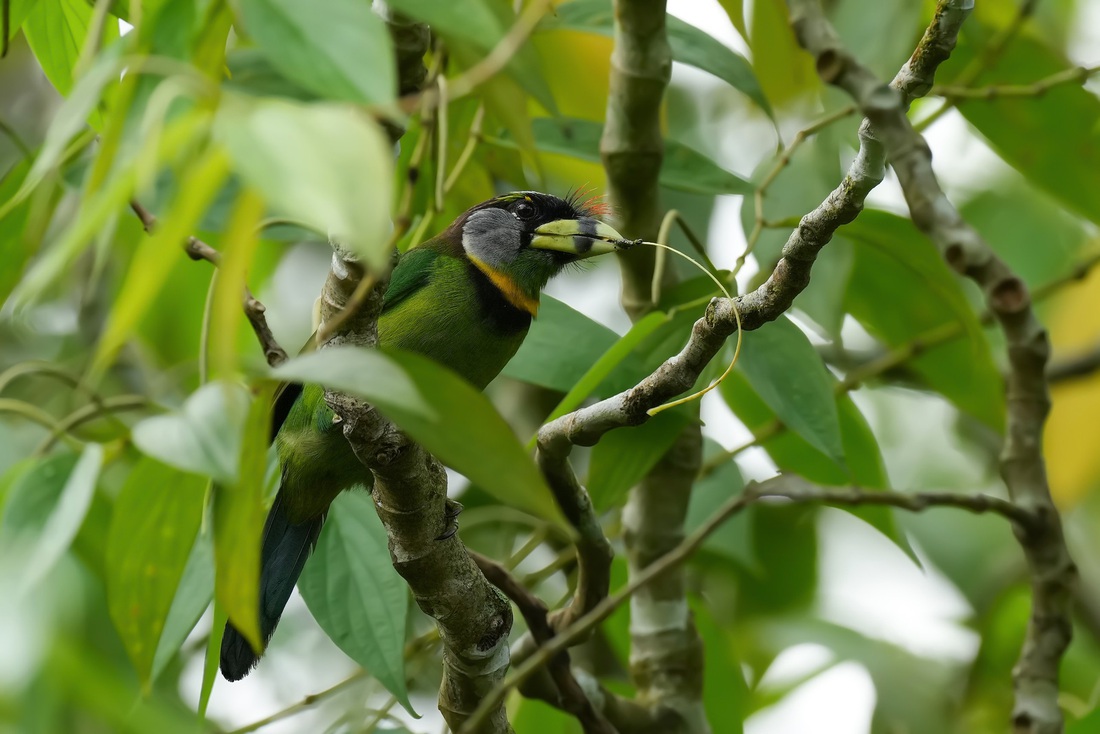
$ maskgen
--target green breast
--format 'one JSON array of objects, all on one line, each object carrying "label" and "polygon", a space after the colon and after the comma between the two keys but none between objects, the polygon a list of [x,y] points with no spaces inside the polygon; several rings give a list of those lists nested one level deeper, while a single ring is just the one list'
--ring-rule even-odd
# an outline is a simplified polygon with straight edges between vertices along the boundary
[{"label": "green breast", "polygon": [[495,378],[519,348],[530,326],[530,316],[512,306],[485,277],[464,259],[441,256],[434,260],[426,284],[384,311],[378,323],[380,344],[418,352],[455,371],[480,390]]}]

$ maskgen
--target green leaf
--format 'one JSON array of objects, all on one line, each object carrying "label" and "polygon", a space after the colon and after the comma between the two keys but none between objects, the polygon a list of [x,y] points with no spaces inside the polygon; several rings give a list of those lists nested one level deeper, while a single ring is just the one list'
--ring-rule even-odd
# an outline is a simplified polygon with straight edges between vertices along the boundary
[{"label": "green leaf", "polygon": [[220,149],[210,148],[199,155],[197,160],[188,168],[181,182],[181,188],[188,195],[175,197],[172,206],[151,236],[142,240],[131,262],[119,293],[112,308],[95,353],[91,369],[93,375],[99,374],[108,366],[161,291],[162,285],[169,277],[173,269],[183,258],[183,249],[177,244],[186,241],[228,175],[228,161]]},{"label": "green leaf", "polygon": [[784,316],[756,330],[745,334],[738,365],[755,391],[784,424],[840,466],[844,466],[844,452],[832,380],[820,358],[804,333]]},{"label": "green leaf", "polygon": [[583,730],[575,717],[536,699],[524,697],[517,697],[514,710],[509,710],[509,719],[515,731],[520,732],[537,732],[541,734],[582,734]]},{"label": "green leaf", "polygon": [[1002,380],[974,310],[962,289],[961,280],[948,267],[930,241],[919,233],[910,220],[881,211],[867,210],[854,222],[843,229],[844,235],[856,243],[856,254],[846,301],[849,311],[870,333],[891,347],[906,344],[934,329],[955,324],[961,325],[967,338],[955,339],[928,349],[906,363],[929,387],[941,393],[959,408],[999,431],[1003,426],[1005,405]]},{"label": "green leaf", "polygon": [[123,65],[122,60],[110,57],[104,57],[99,59],[79,81],[61,105],[50,124],[42,145],[34,159],[32,167],[17,190],[9,196],[0,197],[0,220],[21,202],[52,172],[56,170],[72,138],[86,128],[86,121],[95,109],[107,84],[117,79]]},{"label": "green leaf", "polygon": [[382,20],[372,12],[369,4],[358,0],[319,0],[306,4],[292,0],[241,0],[240,7],[244,28],[267,58],[285,77],[329,99],[368,104],[389,102],[395,94],[395,68],[389,35]]},{"label": "green leaf", "polygon": [[257,651],[262,648],[259,620],[259,595],[262,537],[267,510],[265,504],[273,397],[277,385],[269,382],[254,396],[248,410],[239,452],[239,473],[236,483],[214,486],[213,511],[215,578],[215,597],[233,624]]},{"label": "green leaf", "polygon": [[[106,555],[106,582],[109,613],[144,686],[148,687],[154,675],[154,660],[171,610],[200,526],[206,484],[198,477],[184,474],[151,458],[143,457],[131,471],[115,503],[108,537]],[[175,634],[175,645],[182,644],[182,638]]]},{"label": "green leaf", "polygon": [[[844,468],[792,431],[783,431],[777,436],[764,440],[761,444],[782,471],[795,473],[813,482],[828,485],[855,484],[867,489],[887,489],[889,482],[876,438],[859,410],[847,394],[836,397],[837,410],[846,463]],[[776,419],[775,413],[761,400],[740,372],[734,370],[718,389],[732,410],[751,432],[758,432],[773,424]],[[845,509],[877,529],[911,557],[915,557],[905,535],[899,531],[893,511],[885,507],[857,507]]]},{"label": "green leaf", "polygon": [[[1100,225],[1100,187],[1095,186],[1095,174],[1100,168],[1100,99],[1092,92],[1078,84],[1060,84],[1038,97],[997,97],[992,99],[960,100],[958,109],[1004,160],[1023,174],[1028,182],[1047,191],[1068,207],[1095,223]],[[1067,69],[1071,64],[1047,45],[1046,40],[1027,33],[1021,33],[1005,49],[994,68],[978,79],[977,84],[1027,84]],[[964,69],[967,59],[984,52],[992,29],[971,21],[964,26],[961,41],[952,60],[953,68]]]},{"label": "green leaf", "polygon": [[790,25],[786,4],[767,0],[752,0],[749,16],[751,20],[749,44],[753,52],[753,65],[760,83],[768,99],[778,104],[786,103],[794,97],[817,89],[822,84],[814,68],[813,58],[799,47]]},{"label": "green leaf", "polygon": [[[749,194],[753,192],[753,186],[738,176],[723,169],[702,154],[686,146],[671,140],[665,140],[664,158],[660,175],[660,183],[671,188],[691,193],[708,194]],[[603,126],[596,122],[572,118],[544,118],[533,119],[533,129],[537,148],[544,152],[565,155],[600,164],[599,142]],[[518,147],[510,139],[494,139],[493,143],[512,148]]]},{"label": "green leaf", "polygon": [[[324,233],[364,258],[371,267],[382,270],[388,263],[391,197],[392,150],[383,131],[366,115],[349,107],[330,104],[303,104],[271,99],[250,99],[240,96],[225,99],[219,109],[214,130],[229,149],[241,178],[261,192],[277,213]],[[368,182],[369,195],[363,195]]]},{"label": "green leaf", "polygon": [[[666,19],[667,36],[673,59],[715,75],[749,97],[769,115],[773,113],[749,62],[743,57],[701,29],[670,15]],[[545,29],[567,29],[613,37],[613,11],[609,0],[574,0],[557,7],[555,15],[542,24]]]},{"label": "green leaf", "polygon": [[591,366],[619,341],[619,336],[613,331],[554,298],[542,295],[538,318],[534,320],[528,334],[517,353],[501,373],[512,378],[563,392],[567,392],[582,379]]},{"label": "green leaf", "polygon": [[742,664],[735,647],[733,630],[719,625],[718,618],[701,598],[691,595],[689,601],[694,623],[706,651],[705,659],[703,689],[703,702],[709,726],[715,731],[731,734],[742,734],[744,720],[750,712],[750,694]]},{"label": "green leaf", "polygon": [[[508,425],[483,395],[450,370],[420,355],[396,350],[374,350],[351,348],[331,348],[293,359],[272,371],[274,378],[303,382],[314,382],[355,395],[370,402],[432,454],[503,502],[548,518],[558,518],[557,509],[541,474]],[[415,389],[415,398],[407,391],[410,382]],[[332,375],[342,378],[339,383],[328,380]],[[405,390],[393,391],[392,385],[401,385]]]},{"label": "green leaf", "polygon": [[103,448],[99,444],[89,443],[66,480],[56,504],[43,526],[26,560],[22,565],[19,593],[24,593],[40,581],[52,568],[73,542],[89,510],[103,461]]},{"label": "green leaf", "polygon": [[1092,734],[1100,729],[1100,707],[1092,711],[1083,717],[1067,724],[1065,734]]},{"label": "green leaf", "polygon": [[221,643],[224,634],[227,616],[216,598],[213,607],[213,616],[211,632],[207,644],[204,658],[203,673],[197,710],[200,721],[204,720],[214,684],[218,676]]},{"label": "green leaf", "polygon": [[[997,185],[978,192],[959,207],[963,218],[974,227],[1018,275],[1032,287],[1050,282],[1072,271],[1088,238],[1083,221],[1064,209],[1052,198],[1038,193],[1022,176],[1012,175]],[[1039,241],[1044,243],[1041,248],[1034,245]]]},{"label": "green leaf", "polygon": [[[559,403],[543,422],[547,423],[577,408],[588,396],[592,395],[611,373],[630,356],[634,349],[658,328],[667,322],[669,318],[667,314],[655,311],[648,314],[640,320],[634,323],[629,331],[604,352],[598,359],[569,390]],[[553,345],[551,341],[551,347],[545,351],[560,351],[562,343]],[[546,361],[539,360],[542,365]]]},{"label": "green leaf", "polygon": [[37,3],[36,0],[11,0],[6,5],[8,12],[8,25],[9,31],[7,39],[4,39],[4,49],[8,49],[7,41],[14,37],[19,31],[26,17]]},{"label": "green leaf", "polygon": [[606,433],[592,449],[587,486],[594,508],[600,512],[619,505],[625,500],[628,490],[642,480],[673,444],[687,423],[686,416],[675,411],[663,411],[640,426],[619,428]]},{"label": "green leaf", "polygon": [[[704,478],[694,484],[684,525],[685,532],[691,533],[712,516],[730,497],[741,493],[744,487],[744,481],[736,463],[731,459]],[[703,542],[702,551],[722,559],[729,560],[750,571],[758,571],[759,567],[754,552],[752,534],[752,519],[753,507],[750,506],[724,523]],[[724,451],[721,446],[709,439],[704,439],[703,462]]]},{"label": "green leaf", "polygon": [[[461,3],[432,0],[388,0],[387,7],[429,25],[433,33],[453,42],[458,41],[457,50],[461,56],[468,56],[460,46],[466,44],[486,54],[490,52],[499,44],[516,20],[506,9],[511,6],[490,0],[467,0]],[[523,44],[509,61],[506,67],[510,75],[518,82],[549,112],[556,113],[556,103],[545,80],[537,55],[529,44]]]},{"label": "green leaf", "polygon": [[23,31],[30,47],[47,77],[62,96],[68,96],[74,85],[73,71],[81,50],[85,43],[93,11],[92,6],[79,0],[38,0],[24,20]]},{"label": "green leaf", "polygon": [[23,470],[12,482],[7,492],[0,527],[0,546],[6,553],[24,552],[36,543],[55,508],[77,461],[77,455],[70,453],[61,453],[52,455]]},{"label": "green leaf", "polygon": [[404,647],[408,601],[407,587],[392,565],[388,548],[387,534],[377,516],[369,492],[358,491],[343,494],[335,500],[316,547],[298,583],[302,596],[317,622],[337,646],[383,684],[411,714],[416,715],[408,698],[404,660]]},{"label": "green leaf", "polygon": [[749,35],[745,21],[744,4],[743,0],[719,0],[720,4],[727,13],[734,27],[745,41],[749,42]]},{"label": "green leaf", "polygon": [[213,596],[214,586],[214,557],[212,536],[207,532],[198,535],[189,555],[166,618],[153,660],[151,676],[153,680],[157,679],[171,660],[176,655],[210,603]]},{"label": "green leaf", "polygon": [[14,198],[28,175],[31,163],[30,159],[24,159],[12,167],[0,182],[0,200],[6,203],[0,205],[0,261],[6,264],[0,270],[0,303],[4,302],[21,278],[25,266],[37,248],[37,243],[27,240],[27,231],[31,208],[29,202],[17,202]]},{"label": "green leaf", "polygon": [[242,432],[249,406],[247,391],[240,385],[214,381],[202,386],[186,400],[181,410],[165,415],[148,418],[135,425],[132,432],[133,441],[142,452],[180,470],[206,476],[225,483],[235,483],[238,472]]}]

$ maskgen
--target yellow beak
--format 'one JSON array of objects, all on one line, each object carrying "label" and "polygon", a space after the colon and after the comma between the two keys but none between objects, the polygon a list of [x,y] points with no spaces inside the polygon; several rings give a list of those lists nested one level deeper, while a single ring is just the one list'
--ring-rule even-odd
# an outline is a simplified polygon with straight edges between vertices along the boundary
[{"label": "yellow beak", "polygon": [[534,232],[530,245],[533,248],[558,251],[570,254],[582,259],[613,252],[621,248],[624,238],[612,227],[592,217],[581,217],[577,219],[566,219],[556,220],[540,226]]}]

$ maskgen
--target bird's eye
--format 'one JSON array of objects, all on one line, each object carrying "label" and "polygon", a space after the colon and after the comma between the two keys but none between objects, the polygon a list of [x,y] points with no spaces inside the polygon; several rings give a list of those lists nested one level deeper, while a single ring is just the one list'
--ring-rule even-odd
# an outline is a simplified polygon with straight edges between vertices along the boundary
[{"label": "bird's eye", "polygon": [[514,209],[514,213],[519,219],[524,220],[532,218],[536,212],[535,208],[531,203],[524,201],[520,201]]}]

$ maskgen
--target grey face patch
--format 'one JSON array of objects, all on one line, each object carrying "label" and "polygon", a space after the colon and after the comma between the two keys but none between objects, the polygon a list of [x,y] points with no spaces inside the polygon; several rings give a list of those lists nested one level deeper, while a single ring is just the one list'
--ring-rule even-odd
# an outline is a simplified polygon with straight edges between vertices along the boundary
[{"label": "grey face patch", "polygon": [[523,241],[523,231],[521,223],[511,212],[497,208],[488,208],[474,212],[466,221],[462,230],[462,243],[466,252],[489,265],[497,267],[502,267],[513,261],[521,250]]}]

